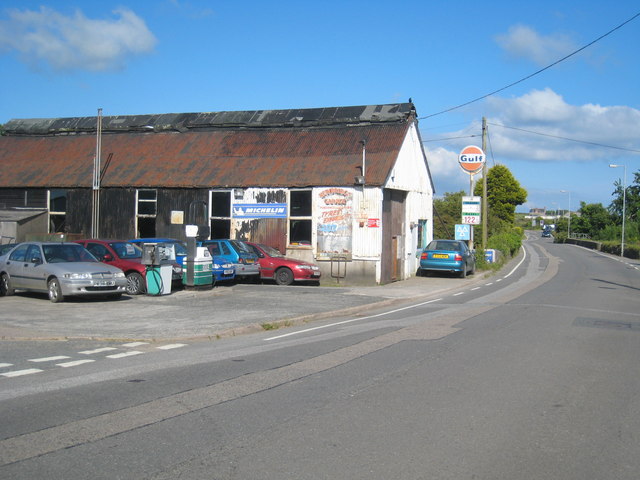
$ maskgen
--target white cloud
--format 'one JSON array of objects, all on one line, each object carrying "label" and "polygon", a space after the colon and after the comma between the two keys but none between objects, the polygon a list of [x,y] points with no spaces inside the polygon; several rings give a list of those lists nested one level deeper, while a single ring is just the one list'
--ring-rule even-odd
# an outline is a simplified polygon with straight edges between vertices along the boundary
[{"label": "white cloud", "polygon": [[[576,164],[593,163],[606,164],[621,157],[628,157],[627,164],[638,160],[638,154],[596,145],[597,144],[640,150],[640,140],[637,134],[637,127],[640,123],[640,110],[625,106],[606,106],[590,104],[572,105],[566,102],[563,97],[550,89],[535,90],[516,98],[491,97],[486,102],[484,111],[487,117],[489,136],[487,160],[490,167],[495,162],[505,164],[510,168],[528,163],[537,172],[557,170],[548,170],[552,163]],[[469,182],[468,177],[460,168],[457,161],[459,152],[468,144],[481,146],[481,126],[479,118],[461,130],[438,134],[436,138],[451,139],[439,142],[431,141],[433,136],[423,135],[427,156],[438,194],[468,189]],[[579,140],[586,143],[575,142],[567,139]]]},{"label": "white cloud", "polygon": [[116,9],[112,12],[116,18],[109,20],[88,19],[79,9],[71,16],[66,16],[46,7],[41,7],[39,11],[21,10],[14,9],[8,11],[9,20],[0,21],[0,49],[7,51],[17,51],[22,61],[32,66],[36,66],[43,63],[58,71],[80,69],[95,71],[104,71],[122,69],[128,56],[151,53],[157,42],[155,36],[150,32],[143,20],[130,10],[125,8]]},{"label": "white cloud", "polygon": [[563,34],[541,35],[530,27],[523,25],[515,25],[510,27],[507,33],[495,36],[496,42],[511,56],[517,58],[524,58],[532,61],[541,66],[545,66],[563,57],[576,50],[577,48],[571,38],[567,35]]}]

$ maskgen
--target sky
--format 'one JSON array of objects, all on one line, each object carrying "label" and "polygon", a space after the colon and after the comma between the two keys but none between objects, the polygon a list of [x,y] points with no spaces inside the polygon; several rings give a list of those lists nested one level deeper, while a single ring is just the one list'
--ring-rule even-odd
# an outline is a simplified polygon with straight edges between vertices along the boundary
[{"label": "sky", "polygon": [[0,4],[0,70],[4,84],[0,91],[0,125],[12,119],[95,116],[101,107],[104,115],[119,115],[310,108],[414,102],[437,198],[448,192],[469,191],[470,177],[459,167],[458,154],[467,145],[482,146],[482,118],[488,126],[486,157],[488,166],[506,165],[528,194],[527,202],[516,209],[521,213],[533,208],[578,210],[580,202],[610,204],[616,181],[630,182],[640,169],[640,15],[640,3],[634,0],[600,1],[539,0],[534,2],[411,0],[244,1],[166,0],[3,0]]}]

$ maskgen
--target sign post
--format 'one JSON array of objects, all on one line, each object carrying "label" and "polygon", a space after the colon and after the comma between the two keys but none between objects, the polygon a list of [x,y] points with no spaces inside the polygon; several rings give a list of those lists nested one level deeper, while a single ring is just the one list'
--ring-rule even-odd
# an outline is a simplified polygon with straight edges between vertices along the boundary
[{"label": "sign post", "polygon": [[[485,164],[486,158],[484,151],[480,148],[475,146],[466,146],[460,153],[458,158],[461,168],[470,175],[470,188],[469,197],[462,197],[462,223],[469,225],[479,225],[481,216],[481,197],[473,196],[473,178],[474,174],[479,173],[483,168]],[[473,227],[471,227],[470,244],[470,248],[473,248]]]}]

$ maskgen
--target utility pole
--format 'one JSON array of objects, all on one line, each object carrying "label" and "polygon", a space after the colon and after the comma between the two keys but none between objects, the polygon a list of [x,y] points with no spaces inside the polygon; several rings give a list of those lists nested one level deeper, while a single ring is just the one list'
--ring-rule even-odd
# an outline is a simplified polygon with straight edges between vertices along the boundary
[{"label": "utility pole", "polygon": [[[487,233],[488,226],[488,221],[487,217],[488,213],[487,204],[487,163],[486,158],[483,167],[483,182],[482,205],[482,249],[486,251],[488,232]],[[486,148],[487,130],[486,117],[482,117],[482,148],[483,152],[487,152]]]}]

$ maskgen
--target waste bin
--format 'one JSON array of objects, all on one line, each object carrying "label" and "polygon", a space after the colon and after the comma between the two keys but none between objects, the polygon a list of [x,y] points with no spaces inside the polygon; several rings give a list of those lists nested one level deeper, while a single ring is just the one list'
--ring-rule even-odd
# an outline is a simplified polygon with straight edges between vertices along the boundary
[{"label": "waste bin", "polygon": [[160,265],[148,265],[146,272],[147,294],[151,295],[165,295],[171,293],[172,274],[173,268],[172,264],[162,264]]},{"label": "waste bin", "polygon": [[187,256],[183,270],[183,283],[188,286],[203,287],[212,286],[213,282],[212,262],[212,258],[209,251],[206,247],[196,247],[196,256],[193,260],[193,285],[187,279],[190,260]]}]

